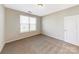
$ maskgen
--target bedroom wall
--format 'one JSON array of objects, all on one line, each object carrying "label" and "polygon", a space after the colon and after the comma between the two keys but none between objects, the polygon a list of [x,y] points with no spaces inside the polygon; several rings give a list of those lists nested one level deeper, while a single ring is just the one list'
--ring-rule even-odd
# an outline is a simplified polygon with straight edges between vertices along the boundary
[{"label": "bedroom wall", "polygon": [[64,40],[64,17],[69,16],[75,15],[79,15],[79,5],[77,6],[66,9],[53,13],[50,14],[42,17],[42,33],[51,37],[58,38],[56,39]]},{"label": "bedroom wall", "polygon": [[64,38],[64,22],[63,24],[64,21],[62,16],[58,14],[53,14],[51,15],[50,15],[43,17],[42,24],[43,31],[42,29],[43,34],[47,35],[51,37],[52,37],[63,40]]},{"label": "bedroom wall", "polygon": [[[5,28],[6,36],[6,42],[9,42],[17,40],[24,38],[25,38],[35,35],[40,34],[40,17],[33,15],[28,14],[23,12],[18,11],[7,8],[4,9],[6,9],[5,14],[6,12],[6,30]],[[37,17],[37,31],[29,32],[24,33],[20,33],[20,15],[26,15],[30,16],[34,17],[32,16]]]},{"label": "bedroom wall", "polygon": [[5,37],[4,32],[4,23],[5,17],[5,13],[3,5],[0,5],[0,52],[1,52],[4,45],[4,38],[5,40],[4,35]]}]

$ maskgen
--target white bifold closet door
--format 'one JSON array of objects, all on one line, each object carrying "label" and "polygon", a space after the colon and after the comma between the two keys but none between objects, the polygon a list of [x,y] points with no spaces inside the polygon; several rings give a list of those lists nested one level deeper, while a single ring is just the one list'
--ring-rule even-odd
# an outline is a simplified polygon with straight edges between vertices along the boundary
[{"label": "white bifold closet door", "polygon": [[68,42],[72,44],[79,45],[79,15],[74,15],[76,16],[68,16],[64,17],[64,41]]},{"label": "white bifold closet door", "polygon": [[76,27],[77,31],[77,44],[79,47],[79,16],[78,14],[76,22],[77,26],[76,25],[77,29]]}]

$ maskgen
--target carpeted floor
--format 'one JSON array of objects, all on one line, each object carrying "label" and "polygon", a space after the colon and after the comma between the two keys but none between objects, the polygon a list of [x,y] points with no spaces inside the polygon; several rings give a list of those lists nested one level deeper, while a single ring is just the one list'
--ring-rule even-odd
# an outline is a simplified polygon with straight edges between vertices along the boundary
[{"label": "carpeted floor", "polygon": [[75,53],[79,53],[79,47],[68,43],[60,40],[58,40],[54,38],[49,37],[44,35],[37,35],[35,36],[23,39],[13,42],[6,44],[5,47],[4,47],[2,52],[0,53],[5,54],[66,54],[64,53],[70,54]]}]

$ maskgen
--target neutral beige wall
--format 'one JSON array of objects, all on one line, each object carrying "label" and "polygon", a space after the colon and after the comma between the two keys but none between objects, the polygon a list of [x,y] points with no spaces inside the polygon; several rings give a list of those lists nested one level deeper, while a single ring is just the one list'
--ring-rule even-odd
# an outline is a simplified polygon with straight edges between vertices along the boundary
[{"label": "neutral beige wall", "polygon": [[[27,14],[23,12],[18,11],[6,8],[5,7],[6,11],[5,9],[6,17],[6,22],[5,20],[6,24],[5,26],[6,26],[5,32],[6,30],[6,42],[9,42],[17,40],[28,37],[35,35],[40,34],[40,17],[32,15]],[[20,16],[21,15],[26,15],[34,17],[37,17],[37,31],[32,32],[28,33],[20,33],[20,18],[19,20]]]},{"label": "neutral beige wall", "polygon": [[53,13],[49,15],[43,17],[42,24],[42,25],[43,31],[42,29],[43,34],[53,37],[58,38],[56,39],[64,40],[64,17],[74,15],[79,15],[79,5],[74,7],[73,7],[60,11]]},{"label": "neutral beige wall", "polygon": [[[6,32],[6,42],[15,41],[17,39],[19,39],[27,37],[34,35],[39,34],[41,30],[40,26],[41,27],[42,27],[42,31],[41,34],[42,33],[49,36],[54,37],[61,40],[64,40],[64,17],[74,15],[78,15],[79,13],[79,6],[74,6],[76,7],[72,7],[61,11],[56,12],[46,16],[42,17],[42,26],[41,24],[40,20],[41,18],[37,16],[36,16],[38,19],[38,25],[37,23],[38,27],[37,25],[38,29],[36,32],[25,33],[21,34],[19,31],[19,15],[21,14],[25,15],[29,15],[30,14],[28,14],[21,12],[6,8],[6,30],[5,28]],[[34,16],[32,15],[30,15],[30,16]]]},{"label": "neutral beige wall", "polygon": [[4,32],[4,25],[5,13],[3,5],[0,5],[0,53],[4,45],[4,38],[5,40],[4,35],[5,37]]}]

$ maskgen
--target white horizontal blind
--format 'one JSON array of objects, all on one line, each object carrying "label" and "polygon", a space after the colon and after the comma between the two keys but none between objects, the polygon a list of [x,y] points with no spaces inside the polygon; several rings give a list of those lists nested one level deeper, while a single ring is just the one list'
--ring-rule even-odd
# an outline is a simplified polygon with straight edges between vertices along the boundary
[{"label": "white horizontal blind", "polygon": [[36,18],[34,17],[30,17],[30,31],[35,31],[36,29]]},{"label": "white horizontal blind", "polygon": [[20,16],[20,32],[22,33],[27,32],[36,31],[36,17],[32,17],[21,15]]},{"label": "white horizontal blind", "polygon": [[20,18],[20,32],[29,32],[29,24],[28,26],[29,22],[29,17],[21,15]]}]

